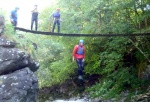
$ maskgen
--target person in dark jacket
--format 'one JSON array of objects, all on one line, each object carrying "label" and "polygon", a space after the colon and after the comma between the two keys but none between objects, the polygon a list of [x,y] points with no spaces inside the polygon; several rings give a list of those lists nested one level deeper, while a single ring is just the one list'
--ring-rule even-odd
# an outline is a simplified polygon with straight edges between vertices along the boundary
[{"label": "person in dark jacket", "polygon": [[34,5],[34,9],[30,12],[32,12],[31,25],[31,30],[33,29],[33,25],[35,22],[35,29],[37,32],[38,26],[38,13],[39,15],[38,8],[37,10],[38,5]]},{"label": "person in dark jacket", "polygon": [[16,7],[15,10],[11,11],[10,18],[11,22],[14,27],[16,27],[18,22],[18,16],[17,12],[19,9],[19,7]]}]

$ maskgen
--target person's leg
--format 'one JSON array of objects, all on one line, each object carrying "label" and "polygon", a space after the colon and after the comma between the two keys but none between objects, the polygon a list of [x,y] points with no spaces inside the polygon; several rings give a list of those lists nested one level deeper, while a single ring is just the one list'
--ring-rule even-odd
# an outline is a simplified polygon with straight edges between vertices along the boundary
[{"label": "person's leg", "polygon": [[76,61],[78,68],[78,75],[81,75],[80,66],[81,68],[80,63],[80,59],[76,59]]},{"label": "person's leg", "polygon": [[31,29],[32,31],[34,20],[35,19],[32,19],[31,22]]},{"label": "person's leg", "polygon": [[76,59],[76,60],[78,67],[78,71],[79,79],[83,79],[82,78],[83,73],[84,65],[83,59]]},{"label": "person's leg", "polygon": [[16,27],[17,25],[17,21],[14,21],[13,26]]},{"label": "person's leg", "polygon": [[85,74],[84,73],[83,71],[84,69],[84,61],[85,60],[81,59],[81,75]]},{"label": "person's leg", "polygon": [[37,32],[38,26],[38,19],[35,19],[35,29]]},{"label": "person's leg", "polygon": [[58,33],[60,33],[60,20],[57,20],[58,29]]},{"label": "person's leg", "polygon": [[15,21],[13,22],[14,32],[16,32],[16,28],[15,28],[17,25],[17,21]]},{"label": "person's leg", "polygon": [[56,19],[53,24],[52,32],[54,32],[55,27],[56,23]]}]

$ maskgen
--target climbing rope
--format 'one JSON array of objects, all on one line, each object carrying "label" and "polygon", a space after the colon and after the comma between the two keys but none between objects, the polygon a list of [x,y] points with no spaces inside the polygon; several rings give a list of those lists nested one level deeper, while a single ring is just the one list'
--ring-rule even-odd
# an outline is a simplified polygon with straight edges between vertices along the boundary
[{"label": "climbing rope", "polygon": [[150,36],[150,33],[146,33],[140,34],[142,33],[138,34],[71,34],[57,33],[50,32],[36,31],[26,29],[18,27],[15,27],[15,30],[17,30],[25,32],[29,32],[35,34],[49,35],[58,36],[69,36],[78,37],[82,36],[87,37],[105,37],[120,36]]}]

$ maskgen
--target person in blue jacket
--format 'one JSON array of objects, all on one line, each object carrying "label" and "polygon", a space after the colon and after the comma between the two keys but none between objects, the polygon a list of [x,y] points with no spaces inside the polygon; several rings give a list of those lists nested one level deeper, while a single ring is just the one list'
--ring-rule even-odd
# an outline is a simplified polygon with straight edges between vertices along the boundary
[{"label": "person in blue jacket", "polygon": [[15,10],[11,11],[10,17],[12,25],[16,27],[18,22],[18,16],[17,12],[19,9],[19,7],[16,7]]},{"label": "person in blue jacket", "polygon": [[57,8],[56,13],[55,11],[52,15],[54,20],[53,25],[52,31],[53,33],[56,25],[57,24],[58,29],[58,33],[60,33],[60,20],[61,22],[60,15],[60,8]]}]

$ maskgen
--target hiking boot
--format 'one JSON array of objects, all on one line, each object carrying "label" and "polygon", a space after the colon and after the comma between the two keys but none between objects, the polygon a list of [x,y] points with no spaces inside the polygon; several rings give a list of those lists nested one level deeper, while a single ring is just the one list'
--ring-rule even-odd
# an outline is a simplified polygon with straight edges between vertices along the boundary
[{"label": "hiking boot", "polygon": [[78,79],[83,80],[83,77],[80,75],[78,78]]}]

